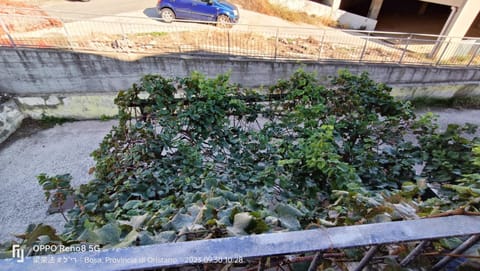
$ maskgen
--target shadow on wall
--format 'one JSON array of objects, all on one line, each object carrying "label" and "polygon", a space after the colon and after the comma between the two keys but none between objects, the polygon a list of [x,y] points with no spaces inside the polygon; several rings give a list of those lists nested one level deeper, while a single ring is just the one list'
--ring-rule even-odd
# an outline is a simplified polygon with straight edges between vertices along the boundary
[{"label": "shadow on wall", "polygon": [[337,10],[335,15],[340,26],[344,27],[342,28],[361,30],[375,30],[376,24],[377,24],[377,20],[372,19],[358,15],[345,11],[341,10]]},{"label": "shadow on wall", "polygon": [[337,22],[344,28],[364,30],[374,30],[377,22],[376,20],[372,19],[359,15],[340,9],[333,11],[330,2],[320,1],[312,1],[298,0],[294,1],[280,0],[269,0],[270,2],[281,6],[285,6],[293,10],[301,11],[313,15],[321,17],[330,17]]}]

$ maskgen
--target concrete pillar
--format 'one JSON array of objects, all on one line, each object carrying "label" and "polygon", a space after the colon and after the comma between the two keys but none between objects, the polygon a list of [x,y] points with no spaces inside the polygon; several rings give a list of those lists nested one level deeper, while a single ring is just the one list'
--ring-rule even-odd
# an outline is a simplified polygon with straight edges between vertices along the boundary
[{"label": "concrete pillar", "polygon": [[377,20],[380,11],[383,4],[383,0],[372,0],[370,6],[367,17],[373,19]]},{"label": "concrete pillar", "polygon": [[329,6],[332,6],[333,2],[333,0],[324,0],[322,1],[321,2],[321,3]]},{"label": "concrete pillar", "polygon": [[446,26],[445,33],[441,34],[452,37],[464,37],[467,32],[475,20],[477,16],[480,11],[480,6],[477,0],[467,0],[463,6],[459,7],[454,18],[450,23],[450,24]]},{"label": "concrete pillar", "polygon": [[452,11],[451,16],[445,25],[442,31],[441,35],[447,36],[446,40],[450,41],[450,44],[445,43],[439,44],[441,46],[435,46],[430,55],[440,57],[444,59],[455,56],[459,43],[466,34],[474,22],[476,18],[480,11],[480,7],[477,0],[466,0],[464,4],[458,7],[452,7]]},{"label": "concrete pillar", "polygon": [[342,0],[334,0],[330,3],[332,3],[331,6],[331,12],[332,14],[336,12],[340,7],[341,3]]}]

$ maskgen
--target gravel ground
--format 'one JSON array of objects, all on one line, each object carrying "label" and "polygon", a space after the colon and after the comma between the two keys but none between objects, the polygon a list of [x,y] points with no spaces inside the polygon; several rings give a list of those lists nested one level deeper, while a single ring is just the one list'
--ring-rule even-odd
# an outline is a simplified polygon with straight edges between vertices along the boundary
[{"label": "gravel ground", "polygon": [[[0,146],[0,190],[3,194],[0,198],[0,226],[0,242],[12,239],[14,233],[22,233],[29,223],[42,223],[54,225],[60,232],[63,224],[63,218],[59,214],[47,216],[46,211],[48,207],[44,200],[42,189],[37,183],[36,177],[39,173],[56,174],[71,173],[73,177],[73,184],[77,186],[88,181],[91,177],[88,173],[88,169],[94,164],[89,154],[93,151],[116,122],[112,121],[105,122],[99,121],[79,121],[36,132],[19,138],[18,133],[12,137],[16,140],[10,140]],[[452,122],[461,124],[468,122],[480,125],[480,110],[432,109],[431,111],[440,115],[441,128]],[[419,113],[427,112],[429,109],[421,109]],[[479,131],[476,136],[480,136]]]},{"label": "gravel ground", "polygon": [[[98,145],[116,121],[79,121],[65,124],[31,134],[15,140],[10,140],[0,147],[0,190],[3,194],[0,198],[0,226],[0,242],[12,239],[12,234],[23,233],[30,223],[41,223],[53,225],[61,231],[64,221],[60,214],[47,216],[46,212],[48,208],[44,198],[43,192],[35,177],[42,172],[51,175],[69,173],[73,176],[72,184],[76,186],[86,182],[92,177],[88,175],[88,169],[94,165],[93,159],[89,155]],[[13,137],[18,137],[18,133],[13,135]]]}]

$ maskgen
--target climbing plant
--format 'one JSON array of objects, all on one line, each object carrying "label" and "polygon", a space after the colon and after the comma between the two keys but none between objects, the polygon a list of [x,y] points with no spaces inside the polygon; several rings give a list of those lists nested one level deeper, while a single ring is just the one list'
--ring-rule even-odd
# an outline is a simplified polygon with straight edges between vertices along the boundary
[{"label": "climbing plant", "polygon": [[[300,71],[268,88],[246,89],[229,82],[228,74],[211,79],[197,73],[185,78],[170,79],[157,75],[147,75],[127,90],[121,91],[115,101],[119,109],[119,124],[110,131],[93,155],[96,162],[93,180],[73,192],[76,205],[67,215],[68,221],[61,237],[63,241],[96,243],[106,248],[289,230],[298,230],[314,227],[371,223],[428,216],[460,208],[467,212],[479,212],[479,140],[465,135],[476,131],[474,126],[451,126],[444,132],[439,131],[431,114],[417,120],[409,103],[393,99],[388,86],[372,81],[367,74],[354,75],[342,70],[327,87],[319,83],[315,74]],[[67,176],[60,177],[42,175],[38,178],[45,189],[53,189],[54,180],[68,180]],[[68,186],[62,181],[59,195],[63,198]]]}]

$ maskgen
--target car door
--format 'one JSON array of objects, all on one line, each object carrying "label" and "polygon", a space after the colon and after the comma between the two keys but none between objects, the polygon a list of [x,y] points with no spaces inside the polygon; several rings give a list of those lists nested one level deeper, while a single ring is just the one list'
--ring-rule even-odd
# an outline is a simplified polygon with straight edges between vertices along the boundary
[{"label": "car door", "polygon": [[181,19],[191,19],[192,14],[191,13],[191,4],[192,0],[171,0],[172,7],[174,8],[174,11],[176,15],[176,18]]},{"label": "car door", "polygon": [[215,4],[209,4],[213,1],[205,0],[192,0],[192,5],[191,9],[192,15],[192,19],[196,20],[207,21],[214,21],[216,18],[217,12],[217,8],[213,5]]}]

